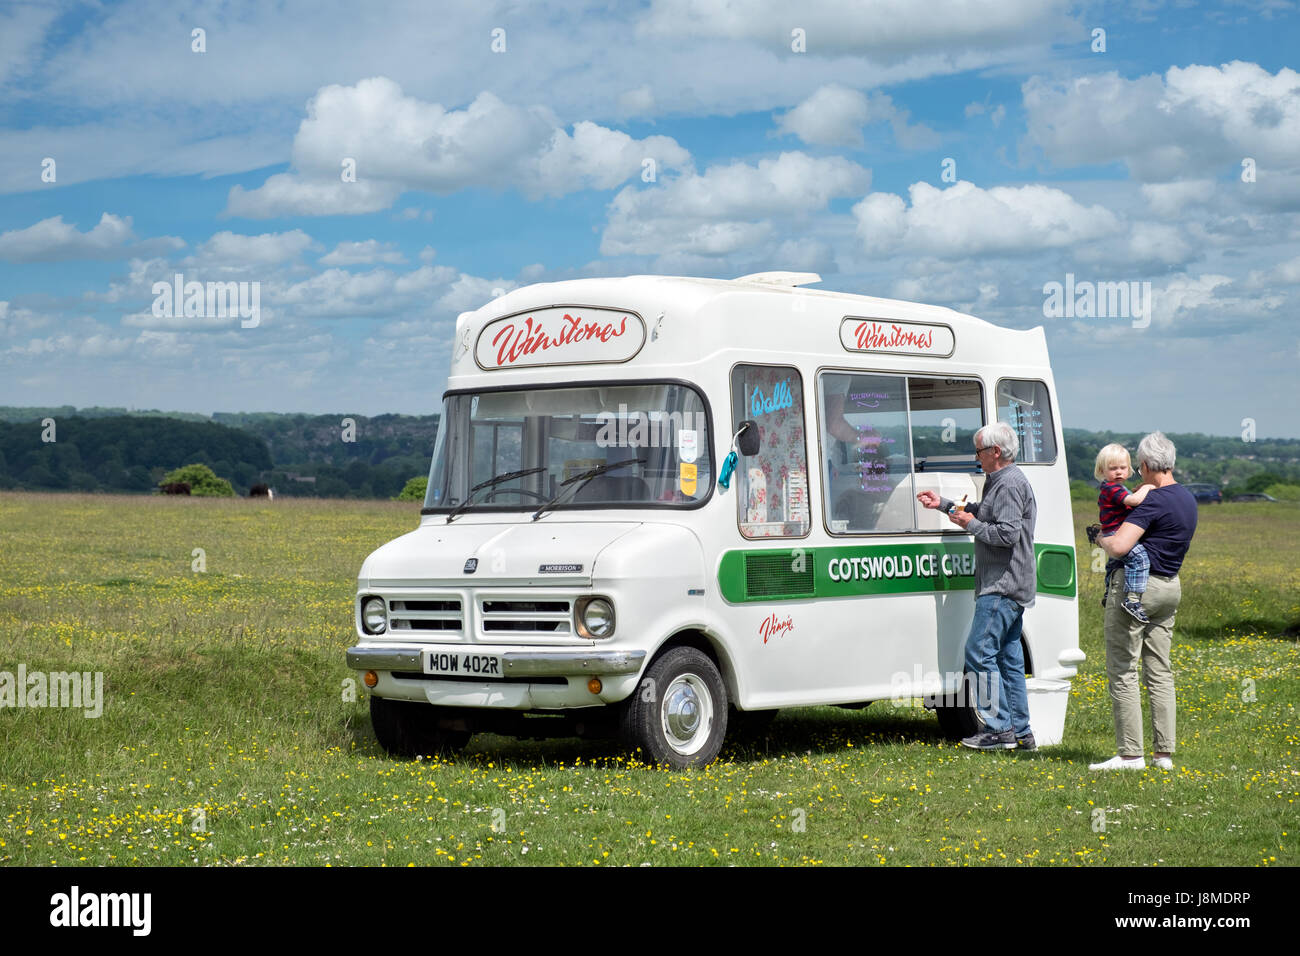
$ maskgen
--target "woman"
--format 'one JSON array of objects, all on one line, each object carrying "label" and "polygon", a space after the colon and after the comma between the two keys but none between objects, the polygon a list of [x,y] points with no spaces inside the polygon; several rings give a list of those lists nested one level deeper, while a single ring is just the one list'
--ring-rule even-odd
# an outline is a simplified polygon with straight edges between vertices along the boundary
[{"label": "woman", "polygon": [[[1104,619],[1108,677],[1117,745],[1117,755],[1089,766],[1091,770],[1140,769],[1145,768],[1141,704],[1137,667],[1139,657],[1152,715],[1154,766],[1172,771],[1176,713],[1174,681],[1170,658],[1174,620],[1182,594],[1178,573],[1198,523],[1195,497],[1172,478],[1177,449],[1161,432],[1152,432],[1139,443],[1137,456],[1142,482],[1153,486],[1142,503],[1131,511],[1115,533],[1095,540],[1113,559],[1108,565],[1106,609]],[[1149,622],[1142,623],[1123,611],[1125,576],[1114,568],[1141,539],[1150,560],[1150,578],[1141,603]]]}]

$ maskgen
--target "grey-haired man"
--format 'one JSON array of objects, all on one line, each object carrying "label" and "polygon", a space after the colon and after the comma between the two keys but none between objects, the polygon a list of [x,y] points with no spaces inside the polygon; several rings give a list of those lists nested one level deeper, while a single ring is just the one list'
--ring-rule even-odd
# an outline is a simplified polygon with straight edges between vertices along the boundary
[{"label": "grey-haired man", "polygon": [[973,535],[975,542],[975,612],[964,652],[967,672],[997,691],[991,709],[976,695],[976,709],[986,728],[961,742],[974,749],[1037,749],[1029,722],[1027,691],[1021,638],[1023,610],[1034,603],[1036,580],[1033,541],[1036,518],[1036,500],[1027,478],[1015,463],[1020,444],[1014,429],[1000,420],[977,431],[974,437],[976,458],[986,476],[982,501],[954,511],[952,502],[931,491],[921,491],[917,497],[924,507],[949,511],[949,519]]}]

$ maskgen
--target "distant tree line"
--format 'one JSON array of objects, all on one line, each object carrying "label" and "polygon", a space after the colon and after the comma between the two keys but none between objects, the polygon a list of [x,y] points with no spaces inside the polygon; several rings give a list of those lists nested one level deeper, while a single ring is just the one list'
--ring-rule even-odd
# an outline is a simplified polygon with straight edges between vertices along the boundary
[{"label": "distant tree line", "polygon": [[[1239,437],[1210,436],[1197,433],[1167,433],[1177,448],[1175,478],[1182,482],[1197,482],[1213,484],[1230,493],[1258,490],[1254,484],[1300,484],[1300,439],[1267,439],[1247,443]],[[1093,472],[1096,456],[1103,446],[1112,442],[1122,443],[1133,457],[1144,433],[1094,432],[1075,429],[1064,429],[1067,465],[1070,479],[1096,483]]]},{"label": "distant tree line", "polygon": [[203,463],[238,486],[247,487],[273,465],[264,441],[253,435],[208,421],[188,421],[165,417],[127,416],[96,418],[44,416],[53,419],[52,426],[43,426],[40,419],[22,423],[0,422],[0,487],[40,490],[152,492],[166,472],[188,463]]},{"label": "distant tree line", "polygon": [[[439,416],[251,413],[216,413],[211,419],[194,413],[143,413],[117,408],[77,409],[65,406],[45,408],[0,407],[0,488],[154,493],[164,475],[189,464],[204,464],[244,496],[254,484],[268,484],[278,496],[387,499],[399,496],[412,478],[427,476]],[[1212,483],[1230,494],[1260,490],[1279,484],[1300,485],[1300,440],[1263,439],[1252,443],[1231,437],[1170,433],[1179,453],[1175,474],[1179,481]],[[1065,454],[1070,479],[1094,484],[1093,464],[1100,447],[1115,440],[1134,453],[1143,434],[1065,429]],[[54,419],[55,441],[43,441],[44,419]]]},{"label": "distant tree line", "polygon": [[[243,496],[256,484],[270,485],[278,496],[360,498],[397,498],[410,479],[427,474],[439,417],[387,415],[371,418],[345,415],[221,414],[218,422],[199,415],[141,415],[121,409],[92,409],[87,416],[70,407],[26,409],[0,408],[0,489],[92,491],[155,493],[166,475],[186,465],[205,465]],[[52,429],[42,423],[52,418]]]}]

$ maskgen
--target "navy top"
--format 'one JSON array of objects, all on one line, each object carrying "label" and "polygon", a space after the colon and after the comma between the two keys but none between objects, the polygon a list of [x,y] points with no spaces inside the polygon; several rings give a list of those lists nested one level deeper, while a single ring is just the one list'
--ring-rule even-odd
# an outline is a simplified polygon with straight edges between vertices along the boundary
[{"label": "navy top", "polygon": [[1143,502],[1131,511],[1126,521],[1144,529],[1141,541],[1150,557],[1150,573],[1164,576],[1177,575],[1189,547],[1197,524],[1197,500],[1183,485],[1176,483],[1164,487],[1151,489]]}]

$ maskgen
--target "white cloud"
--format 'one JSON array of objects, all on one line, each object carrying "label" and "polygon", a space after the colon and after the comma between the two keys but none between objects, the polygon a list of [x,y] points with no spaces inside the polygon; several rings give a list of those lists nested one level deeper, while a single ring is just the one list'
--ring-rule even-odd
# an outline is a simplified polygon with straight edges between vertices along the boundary
[{"label": "white cloud", "polygon": [[841,157],[815,158],[800,152],[789,152],[751,165],[741,162],[708,168],[704,174],[687,174],[650,188],[625,187],[610,204],[609,220],[601,242],[601,254],[659,255],[671,251],[722,257],[751,247],[775,235],[771,216],[804,220],[825,209],[832,198],[855,195],[870,185],[870,171]]},{"label": "white cloud", "polygon": [[[54,159],[57,186],[136,175],[177,176],[199,174],[216,177],[284,162],[289,131],[274,128],[280,118],[259,114],[252,129],[248,115],[226,118],[212,115],[205,109],[163,119],[153,115],[128,113],[120,106],[110,120],[85,122],[72,125],[0,129],[0,194],[54,188],[41,180],[42,168],[37,162],[46,157]],[[213,122],[225,122],[234,128],[213,132]],[[76,103],[78,116],[83,112],[83,104]]]},{"label": "white cloud", "polygon": [[427,222],[432,221],[434,214],[434,210],[430,209],[421,210],[419,207],[408,207],[403,209],[392,218],[398,221],[410,221],[421,220]]},{"label": "white cloud", "polygon": [[0,10],[0,90],[7,82],[28,72],[35,63],[39,49],[45,40],[49,28],[60,12],[50,4],[27,3],[8,5]]},{"label": "white cloud", "polygon": [[1281,285],[1293,285],[1300,284],[1300,256],[1281,262],[1269,269],[1252,271],[1249,275],[1247,282],[1247,287],[1253,289],[1264,289]]},{"label": "white cloud", "polygon": [[982,188],[963,180],[943,190],[920,181],[909,187],[910,205],[893,193],[872,193],[852,208],[865,249],[872,254],[904,253],[962,258],[984,254],[1019,255],[1065,246],[1116,234],[1122,225],[1111,211],[1097,205],[1083,206],[1063,191],[1042,185]]},{"label": "white cloud", "polygon": [[848,53],[891,60],[922,52],[950,53],[970,46],[991,49],[1021,46],[1030,37],[1057,37],[1070,28],[1065,0],[930,0],[922,10],[911,0],[876,0],[870,3],[846,4],[838,0],[804,0],[796,13],[783,0],[654,0],[639,27],[641,34],[674,37],[710,36],[745,39],[790,50],[792,28],[805,30],[808,52]]},{"label": "white cloud", "polygon": [[1193,179],[1166,183],[1146,183],[1141,186],[1141,191],[1150,208],[1155,214],[1164,218],[1174,218],[1179,216],[1188,205],[1205,203],[1213,193],[1215,186],[1214,181],[1206,179]]},{"label": "white cloud", "polygon": [[50,324],[51,317],[26,308],[12,307],[9,301],[0,301],[0,338],[10,338]]},{"label": "white cloud", "polygon": [[655,100],[653,91],[648,84],[643,84],[633,89],[629,90],[620,95],[618,99],[618,106],[620,114],[624,116],[640,116],[652,113],[655,107]]},{"label": "white cloud", "polygon": [[1138,180],[1155,182],[1204,177],[1238,169],[1242,158],[1252,157],[1261,168],[1295,169],[1300,160],[1300,73],[1285,67],[1272,75],[1257,64],[1235,61],[1217,68],[1208,66],[1171,67],[1163,77],[1154,74],[1128,80],[1113,72],[1083,76],[1057,83],[1035,76],[1022,85],[1030,142],[1040,147],[1053,163],[1067,167],[1123,161]]},{"label": "white cloud", "polygon": [[[372,77],[349,87],[333,85],[321,89],[310,103],[293,145],[293,172],[271,176],[262,187],[249,191],[231,189],[228,213],[253,217],[295,213],[300,215],[371,212],[391,206],[403,189],[418,189],[443,194],[474,186],[503,190],[515,187],[531,198],[562,195],[584,189],[610,189],[641,173],[644,159],[653,159],[659,171],[686,168],[691,156],[670,137],[654,136],[639,140],[588,121],[576,122],[571,133],[560,127],[548,107],[515,107],[484,91],[463,110],[452,110],[405,95],[396,83],[385,77]],[[342,163],[355,161],[356,182],[341,182]]]},{"label": "white cloud", "polygon": [[407,260],[392,242],[381,242],[375,239],[360,241],[348,241],[340,242],[333,251],[320,258],[319,263],[328,266],[337,266],[380,263],[393,264],[405,264]]},{"label": "white cloud", "polygon": [[244,235],[226,231],[216,233],[198,248],[193,256],[182,264],[232,268],[239,268],[276,265],[297,259],[302,253],[315,245],[311,237],[298,228],[284,233],[267,233],[259,235]]},{"label": "white cloud", "polygon": [[1242,331],[1243,322],[1265,323],[1277,319],[1279,306],[1286,300],[1280,295],[1238,295],[1233,293],[1236,284],[1231,277],[1218,274],[1189,275],[1182,274],[1170,278],[1163,286],[1154,290],[1151,319],[1153,327],[1181,335],[1203,335],[1209,333]]},{"label": "white cloud", "polygon": [[83,233],[72,224],[64,222],[62,216],[48,218],[24,229],[0,233],[0,258],[15,262],[48,262],[87,259],[118,259],[136,253],[184,247],[183,241],[174,237],[161,237],[141,242],[137,241],[131,228],[132,218],[103,213],[98,225]]},{"label": "white cloud", "polygon": [[867,97],[859,91],[832,84],[820,88],[804,101],[778,119],[777,126],[781,132],[795,135],[808,144],[843,146],[861,146],[863,142],[862,127],[866,124],[869,114]]},{"label": "white cloud", "polygon": [[456,314],[481,307],[489,301],[517,288],[519,284],[513,281],[502,279],[490,279],[461,274],[438,300],[436,304],[437,308],[446,312]]},{"label": "white cloud", "polygon": [[365,214],[389,208],[402,191],[396,184],[367,181],[343,182],[336,176],[334,181],[305,181],[292,174],[283,173],[272,176],[260,187],[248,191],[236,184],[228,195],[226,215],[257,219],[304,215]]},{"label": "white cloud", "polygon": [[829,84],[820,88],[804,101],[777,119],[778,131],[798,136],[804,142],[817,145],[861,147],[864,143],[863,127],[869,123],[886,122],[891,124],[897,145],[907,149],[927,149],[938,145],[939,135],[923,124],[909,124],[910,113],[895,106],[889,96],[879,93],[866,94],[837,84]]}]

